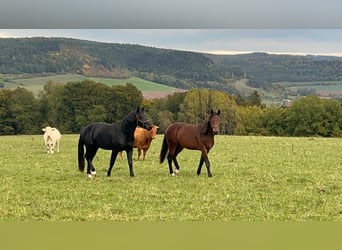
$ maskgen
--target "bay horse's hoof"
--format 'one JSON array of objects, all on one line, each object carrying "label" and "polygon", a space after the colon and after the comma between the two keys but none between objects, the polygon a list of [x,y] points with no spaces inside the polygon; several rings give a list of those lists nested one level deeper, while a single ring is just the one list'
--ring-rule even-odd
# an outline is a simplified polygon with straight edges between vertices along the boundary
[{"label": "bay horse's hoof", "polygon": [[90,178],[95,178],[96,176],[96,171],[91,171],[90,174],[88,174],[86,175]]},{"label": "bay horse's hoof", "polygon": [[177,169],[176,168],[174,172],[177,176],[179,174],[179,170]]},{"label": "bay horse's hoof", "polygon": [[174,173],[172,173],[171,176],[176,176],[176,174]]}]

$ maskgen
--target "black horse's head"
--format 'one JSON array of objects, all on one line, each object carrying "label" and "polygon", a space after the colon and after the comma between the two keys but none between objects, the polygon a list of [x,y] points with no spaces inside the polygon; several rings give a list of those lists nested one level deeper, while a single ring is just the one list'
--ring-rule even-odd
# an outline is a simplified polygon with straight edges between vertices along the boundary
[{"label": "black horse's head", "polygon": [[144,113],[144,108],[140,109],[140,107],[138,107],[135,113],[136,118],[137,122],[137,126],[138,124],[139,126],[148,130],[151,130],[153,126],[153,124],[148,120],[150,119],[147,119]]}]

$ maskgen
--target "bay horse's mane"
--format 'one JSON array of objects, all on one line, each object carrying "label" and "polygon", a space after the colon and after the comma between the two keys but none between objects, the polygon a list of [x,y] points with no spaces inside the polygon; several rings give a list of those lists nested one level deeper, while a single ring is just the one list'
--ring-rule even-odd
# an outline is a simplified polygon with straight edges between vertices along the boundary
[{"label": "bay horse's mane", "polygon": [[201,129],[200,130],[201,134],[206,135],[211,133],[209,132],[213,132],[209,129],[211,128],[210,121],[210,117],[208,120],[197,126]]},{"label": "bay horse's mane", "polygon": [[212,109],[211,112],[207,120],[197,126],[200,128],[200,133],[204,135],[213,134],[214,134],[212,130],[211,124],[210,122],[213,116],[218,115],[218,113],[214,112],[213,111]]}]

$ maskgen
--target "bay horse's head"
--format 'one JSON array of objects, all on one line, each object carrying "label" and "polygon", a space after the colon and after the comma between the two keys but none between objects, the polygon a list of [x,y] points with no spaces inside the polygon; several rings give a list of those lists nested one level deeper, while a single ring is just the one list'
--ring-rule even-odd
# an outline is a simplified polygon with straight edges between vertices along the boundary
[{"label": "bay horse's head", "polygon": [[135,113],[136,118],[137,122],[137,126],[138,125],[143,128],[149,130],[151,130],[153,126],[153,124],[148,120],[150,119],[147,119],[144,113],[144,108],[140,109],[140,107],[138,107]]},{"label": "bay horse's head", "polygon": [[211,109],[210,117],[209,117],[208,121],[208,125],[210,125],[210,126],[212,130],[212,131],[215,135],[218,134],[220,127],[220,110],[219,110],[216,112],[215,112]]}]

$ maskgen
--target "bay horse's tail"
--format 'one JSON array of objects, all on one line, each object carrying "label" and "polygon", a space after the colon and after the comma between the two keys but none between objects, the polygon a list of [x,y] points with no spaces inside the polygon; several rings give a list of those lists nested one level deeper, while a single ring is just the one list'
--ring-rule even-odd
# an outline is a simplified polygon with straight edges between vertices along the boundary
[{"label": "bay horse's tail", "polygon": [[78,143],[78,167],[81,172],[83,172],[85,167],[84,152],[84,145],[83,140],[81,135],[80,135]]},{"label": "bay horse's tail", "polygon": [[162,146],[160,154],[160,163],[164,163],[163,162],[165,159],[168,149],[168,145],[165,134],[164,136]]}]

